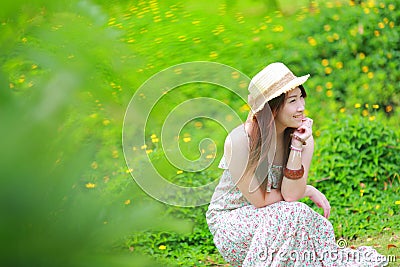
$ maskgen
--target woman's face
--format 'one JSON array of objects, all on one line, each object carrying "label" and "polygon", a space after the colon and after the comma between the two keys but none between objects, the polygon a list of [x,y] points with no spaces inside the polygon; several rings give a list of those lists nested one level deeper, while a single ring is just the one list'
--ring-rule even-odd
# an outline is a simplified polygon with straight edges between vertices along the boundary
[{"label": "woman's face", "polygon": [[305,101],[300,88],[296,87],[296,88],[288,92],[286,95],[282,109],[279,110],[275,119],[275,124],[282,129],[286,129],[287,127],[296,128],[300,127],[302,123],[302,119],[304,119]]}]

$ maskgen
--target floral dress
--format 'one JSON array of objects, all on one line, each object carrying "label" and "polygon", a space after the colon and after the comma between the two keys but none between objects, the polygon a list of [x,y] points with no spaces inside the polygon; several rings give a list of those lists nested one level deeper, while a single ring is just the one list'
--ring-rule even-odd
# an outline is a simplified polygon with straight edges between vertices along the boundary
[{"label": "floral dress", "polygon": [[[207,210],[206,217],[209,229],[213,236],[215,245],[225,260],[233,266],[302,266],[387,266],[386,258],[371,247],[360,247],[356,250],[339,247],[335,240],[333,228],[329,221],[304,203],[282,201],[260,208],[256,208],[247,201],[233,182],[224,157],[223,156],[219,165],[224,171]],[[283,175],[282,167],[273,165],[269,173],[265,191],[269,191],[273,188],[279,188]]]}]

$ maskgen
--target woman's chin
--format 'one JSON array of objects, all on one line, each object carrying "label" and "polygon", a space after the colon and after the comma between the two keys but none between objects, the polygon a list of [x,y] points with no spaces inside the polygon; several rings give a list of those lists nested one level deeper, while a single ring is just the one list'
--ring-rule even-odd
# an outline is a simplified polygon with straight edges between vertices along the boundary
[{"label": "woman's chin", "polygon": [[291,125],[291,128],[295,128],[295,129],[299,128],[302,124],[301,120],[300,122],[297,122],[293,123],[292,127]]}]

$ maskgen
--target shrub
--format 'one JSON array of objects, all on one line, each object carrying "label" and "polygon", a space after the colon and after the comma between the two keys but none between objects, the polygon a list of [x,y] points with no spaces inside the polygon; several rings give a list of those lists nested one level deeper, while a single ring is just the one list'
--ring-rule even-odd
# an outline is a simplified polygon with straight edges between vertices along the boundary
[{"label": "shrub", "polygon": [[302,50],[303,56],[297,63],[312,74],[312,78],[308,86],[316,89],[317,99],[316,104],[334,99],[339,107],[332,106],[336,110],[343,107],[350,108],[359,105],[373,105],[388,116],[394,115],[395,108],[400,104],[400,96],[399,91],[396,87],[400,78],[400,53],[398,44],[400,40],[399,33],[396,28],[400,20],[400,13],[396,3],[384,0],[379,2],[371,1],[366,1],[359,4],[343,4],[339,2],[326,2],[316,9],[313,16],[311,12],[304,20],[301,28],[303,32],[298,37],[298,41],[291,43],[294,47],[287,50]]},{"label": "shrub", "polygon": [[[395,222],[399,216],[399,206],[396,201],[399,193],[400,172],[399,165],[400,159],[399,134],[389,128],[379,121],[371,121],[366,118],[357,116],[349,117],[340,117],[322,131],[320,137],[316,139],[316,146],[313,163],[309,175],[310,182],[326,195],[332,207],[330,220],[334,227],[336,237],[353,238],[368,234],[377,234],[386,229],[396,228]],[[305,200],[309,205],[314,206],[311,201]]]},{"label": "shrub", "polygon": [[387,127],[379,121],[371,121],[366,118],[354,116],[353,117],[341,118],[328,127],[322,130],[317,142],[315,154],[314,175],[318,179],[327,179],[323,183],[327,185],[339,183],[351,188],[357,187],[361,183],[368,183],[381,184],[390,180],[399,175],[400,149],[398,143],[400,139],[399,135],[393,130]]}]

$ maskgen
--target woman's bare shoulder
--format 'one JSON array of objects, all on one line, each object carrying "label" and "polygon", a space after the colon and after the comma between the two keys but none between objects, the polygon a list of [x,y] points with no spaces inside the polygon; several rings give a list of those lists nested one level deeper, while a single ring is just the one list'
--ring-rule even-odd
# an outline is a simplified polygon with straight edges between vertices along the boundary
[{"label": "woman's bare shoulder", "polygon": [[224,146],[225,150],[225,154],[227,154],[231,156],[233,151],[234,153],[233,154],[247,152],[248,150],[249,145],[249,141],[246,130],[245,129],[244,124],[242,124],[232,130],[228,135],[225,141],[225,145]]}]

